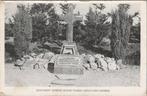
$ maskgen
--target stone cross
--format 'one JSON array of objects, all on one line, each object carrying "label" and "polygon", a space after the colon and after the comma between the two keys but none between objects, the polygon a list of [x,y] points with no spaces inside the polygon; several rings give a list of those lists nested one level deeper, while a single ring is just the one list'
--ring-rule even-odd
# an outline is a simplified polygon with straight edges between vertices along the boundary
[{"label": "stone cross", "polygon": [[82,20],[82,16],[74,16],[73,12],[74,8],[74,5],[73,4],[69,4],[69,8],[67,14],[63,17],[63,21],[64,19],[65,21],[68,25],[67,24],[68,28],[66,34],[66,38],[68,42],[73,42],[73,22],[76,21],[81,21]]}]

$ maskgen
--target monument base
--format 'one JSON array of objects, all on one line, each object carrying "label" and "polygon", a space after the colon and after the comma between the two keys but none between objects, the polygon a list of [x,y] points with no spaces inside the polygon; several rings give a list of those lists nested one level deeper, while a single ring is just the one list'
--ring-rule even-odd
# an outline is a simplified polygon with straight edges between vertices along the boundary
[{"label": "monument base", "polygon": [[68,75],[68,74],[72,75],[76,74],[74,75],[82,75],[83,73],[83,69],[79,67],[65,66],[55,66],[54,69],[54,73],[57,74],[64,74]]}]

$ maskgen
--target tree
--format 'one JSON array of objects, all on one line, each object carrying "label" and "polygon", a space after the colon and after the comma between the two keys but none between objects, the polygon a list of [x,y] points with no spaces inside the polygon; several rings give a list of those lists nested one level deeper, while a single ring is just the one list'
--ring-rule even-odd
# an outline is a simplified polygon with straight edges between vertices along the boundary
[{"label": "tree", "polygon": [[93,5],[97,8],[95,9],[99,9],[101,12],[104,8],[105,10],[105,5],[103,3],[97,4],[94,3]]},{"label": "tree", "polygon": [[131,27],[131,31],[129,41],[131,43],[140,43],[140,23],[136,25]]},{"label": "tree", "polygon": [[139,12],[136,12],[131,16],[132,22],[134,18],[138,19],[139,21],[137,24],[132,24],[131,29],[130,37],[129,42],[134,43],[140,43],[140,22]]},{"label": "tree", "polygon": [[18,10],[18,13],[15,14],[14,19],[14,28],[13,26],[14,30],[13,28],[14,32],[13,30],[14,34],[14,36],[15,40],[14,38],[15,49],[17,56],[20,57],[23,55],[25,54],[23,53],[27,54],[29,51],[29,43],[32,37],[32,21],[30,16],[28,12],[28,11],[27,7],[26,9],[24,5],[19,5],[17,6]]},{"label": "tree", "polygon": [[132,20],[130,14],[129,16],[127,12],[130,6],[129,4],[119,4],[118,6],[118,10],[113,11],[112,14],[112,26],[111,41],[111,47],[113,55],[118,62],[119,60],[121,64],[123,60],[124,63],[125,54],[126,56],[126,51],[128,47],[129,38],[130,34],[130,30],[132,22]]},{"label": "tree", "polygon": [[42,3],[34,3],[31,7],[30,13],[32,17],[33,34],[33,41],[41,41],[43,37],[44,38],[46,35],[47,37],[51,36],[52,32],[50,31],[48,26],[50,26],[50,18],[51,20],[50,16],[55,14],[51,14],[54,9],[53,4],[51,3],[46,4]]},{"label": "tree", "polygon": [[59,22],[59,17],[57,13],[56,13],[54,8],[53,8],[47,13],[49,18],[48,21],[49,19],[49,23],[47,29],[50,29],[48,31],[51,33],[50,36],[52,39],[53,40],[58,40],[59,38],[59,33],[60,35],[59,29],[60,31],[59,27],[59,23],[58,20]]},{"label": "tree", "polygon": [[[73,38],[75,42],[84,43],[84,39],[86,34],[85,30],[85,26],[80,22],[82,21],[75,21],[73,25],[74,26],[73,29]],[[81,14],[79,13],[78,13],[79,15]]]},{"label": "tree", "polygon": [[61,3],[60,6],[61,10],[62,8],[62,13],[65,15],[67,12],[69,8],[69,4],[68,3],[64,4]]},{"label": "tree", "polygon": [[96,17],[97,26],[96,27],[97,33],[96,37],[97,36],[95,41],[95,45],[99,45],[104,37],[107,37],[108,39],[110,32],[110,22],[108,23],[109,22],[105,23],[105,21],[108,19],[109,15],[107,14],[102,13],[102,11],[106,8],[104,4],[102,3],[98,3],[100,4],[93,4],[95,8],[95,12],[97,19]]},{"label": "tree", "polygon": [[12,28],[10,24],[5,23],[5,36],[13,36]]},{"label": "tree", "polygon": [[90,46],[97,45],[95,46],[99,45],[103,38],[103,37],[107,36],[110,32],[109,33],[110,25],[109,23],[105,23],[105,20],[106,22],[108,16],[106,15],[108,14],[103,14],[102,11],[105,7],[104,4],[92,4],[95,6],[95,10],[94,12],[92,8],[89,8],[89,11],[86,16],[87,18],[86,23],[85,21],[86,25],[87,35],[88,35],[86,40],[88,40],[86,41],[90,43],[87,45],[92,45]]},{"label": "tree", "polygon": [[86,16],[87,20],[85,21],[86,27],[86,32],[88,36],[87,35],[86,41],[87,43],[86,46],[87,44],[92,46],[93,45],[96,38],[96,32],[97,34],[96,27],[96,15],[90,6],[89,11]]}]

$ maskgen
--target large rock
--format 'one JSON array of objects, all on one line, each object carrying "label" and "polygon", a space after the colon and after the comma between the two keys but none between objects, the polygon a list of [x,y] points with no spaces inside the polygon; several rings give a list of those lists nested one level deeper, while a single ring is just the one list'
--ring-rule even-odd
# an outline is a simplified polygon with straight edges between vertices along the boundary
[{"label": "large rock", "polygon": [[118,70],[121,68],[117,65],[119,64],[116,64],[116,62],[114,58],[106,57],[104,55],[100,54],[95,54],[94,56],[89,54],[88,55],[82,54],[81,56],[83,59],[83,67],[88,70],[91,69],[95,70],[95,69],[99,68],[103,70],[103,71],[114,70]]},{"label": "large rock", "polygon": [[104,71],[108,71],[108,66],[106,60],[105,62],[105,58],[104,55],[100,54],[95,54],[97,55],[94,55],[96,63],[97,63],[97,67],[102,69]]},{"label": "large rock", "polygon": [[35,53],[30,53],[30,56],[34,57],[38,55]]},{"label": "large rock", "polygon": [[14,66],[18,67],[20,70],[24,69],[24,65],[26,61],[24,58],[19,58],[21,59],[17,59],[14,63]]},{"label": "large rock", "polygon": [[111,70],[119,70],[119,66],[117,65],[115,60],[114,59],[114,58],[107,57],[106,60],[108,65],[108,69]]},{"label": "large rock", "polygon": [[17,66],[22,65],[25,63],[25,59],[23,58],[19,59],[17,59],[15,63],[15,65],[19,65]]},{"label": "large rock", "polygon": [[95,62],[95,57],[91,55],[87,55],[87,59],[91,69],[96,70],[97,68],[97,64]]},{"label": "large rock", "polygon": [[58,56],[59,55],[54,55],[49,62],[51,63],[55,63],[55,61]]},{"label": "large rock", "polygon": [[97,64],[95,63],[90,63],[91,69],[96,70],[97,68]]},{"label": "large rock", "polygon": [[39,68],[43,68],[47,69],[49,61],[48,59],[36,58],[35,59],[35,63],[33,67],[35,69],[37,65],[38,67]]},{"label": "large rock", "polygon": [[44,54],[42,53],[38,55],[37,54],[36,58],[43,58]]},{"label": "large rock", "polygon": [[100,54],[99,54],[95,54],[94,57],[96,58],[100,58],[104,56]]},{"label": "large rock", "polygon": [[34,60],[34,57],[29,55],[25,55],[22,57],[28,61]]},{"label": "large rock", "polygon": [[51,52],[48,52],[44,54],[43,59],[46,59],[51,60],[51,59],[55,54]]},{"label": "large rock", "polygon": [[105,60],[104,56],[102,55],[98,58],[96,59],[99,61],[100,65],[99,65],[102,70],[104,71],[108,71],[108,65],[106,61]]},{"label": "large rock", "polygon": [[88,60],[86,54],[83,54],[81,55],[83,66],[86,70],[89,70],[90,68],[90,64],[89,66]]},{"label": "large rock", "polygon": [[100,62],[99,58],[95,58],[95,63],[97,64],[97,68],[102,68],[101,61]]},{"label": "large rock", "polygon": [[86,70],[89,70],[90,68],[90,64],[86,63],[84,63],[83,66]]}]

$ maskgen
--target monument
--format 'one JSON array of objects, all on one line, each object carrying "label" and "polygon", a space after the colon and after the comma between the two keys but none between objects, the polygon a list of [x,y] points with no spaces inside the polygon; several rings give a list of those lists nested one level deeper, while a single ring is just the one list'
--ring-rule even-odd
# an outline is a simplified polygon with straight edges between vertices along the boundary
[{"label": "monument", "polygon": [[66,14],[60,18],[63,20],[67,23],[68,29],[67,27],[66,38],[68,42],[73,42],[73,25],[74,21],[82,21],[83,17],[82,19],[82,16],[79,15],[75,16],[73,12],[74,8],[74,5],[73,4],[69,4],[69,8],[67,14]]},{"label": "monument", "polygon": [[82,20],[82,17],[80,16],[74,16],[73,12],[74,6],[75,5],[69,4],[69,9],[67,13],[63,18],[63,20],[67,21],[66,22],[68,27],[67,26],[66,39],[67,39],[63,44],[59,55],[58,53],[54,59],[56,61],[52,62],[54,63],[54,68],[53,72],[54,74],[58,74],[58,76],[63,74],[64,75],[82,75],[83,73],[82,60],[79,55],[76,44],[77,43],[73,42],[73,22],[78,20]]}]

